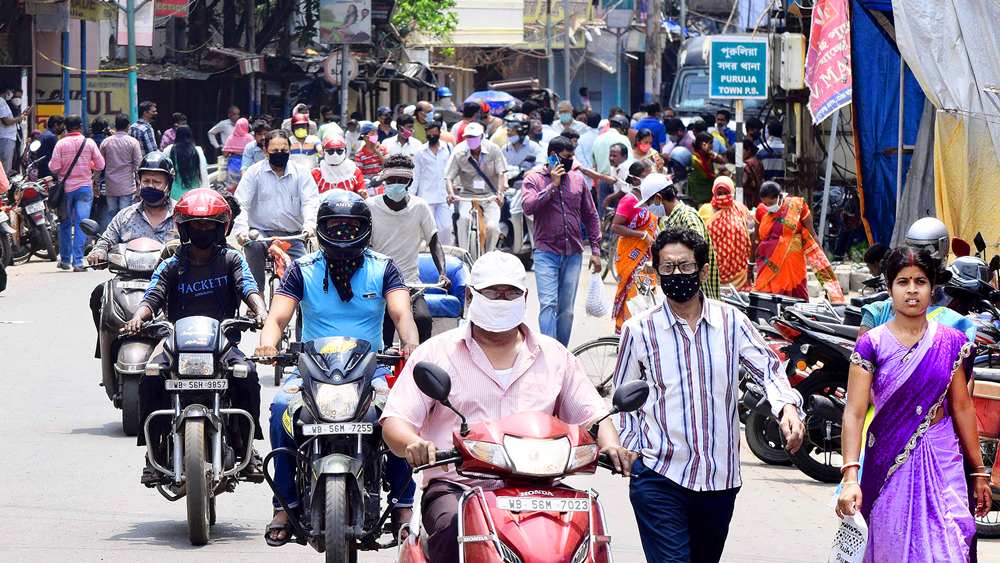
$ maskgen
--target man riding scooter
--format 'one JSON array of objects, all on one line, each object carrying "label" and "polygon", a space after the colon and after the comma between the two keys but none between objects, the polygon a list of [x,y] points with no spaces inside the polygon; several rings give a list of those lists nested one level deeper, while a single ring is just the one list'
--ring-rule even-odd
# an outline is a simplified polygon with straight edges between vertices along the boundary
[{"label": "man riding scooter", "polygon": [[[138,334],[143,323],[153,318],[155,311],[164,310],[170,323],[189,316],[206,316],[222,321],[236,316],[241,300],[247,304],[262,327],[267,316],[266,307],[243,255],[226,247],[225,241],[232,224],[232,211],[225,198],[213,189],[199,188],[187,192],[176,204],[175,215],[182,244],[173,256],[161,263],[154,273],[142,303],[123,331],[129,334]],[[234,407],[248,411],[255,422],[256,436],[249,437],[248,428],[241,427],[242,435],[233,437],[234,451],[245,451],[246,440],[263,439],[259,424],[260,387],[256,371],[235,345],[224,360],[231,365],[241,364],[249,366],[247,378],[230,378],[228,393]],[[144,422],[152,411],[170,407],[163,376],[152,376],[147,373],[139,384],[139,401],[140,421]],[[150,436],[155,445],[151,450],[161,465],[165,465],[166,451],[165,439],[168,433],[169,420],[158,416],[149,423]],[[152,487],[166,479],[148,460],[141,479],[144,485]],[[244,471],[248,478],[262,478],[262,464],[258,453],[254,450],[253,459]],[[141,431],[138,436],[138,446],[145,446],[145,436]],[[228,335],[230,341],[238,342],[238,335]],[[162,362],[155,355],[150,362]]]},{"label": "man riding scooter", "polygon": [[[377,350],[383,338],[383,319],[386,311],[398,331],[404,355],[409,355],[419,343],[419,335],[412,316],[410,294],[394,261],[390,258],[369,249],[372,235],[371,210],[359,194],[335,188],[326,193],[318,209],[316,231],[321,250],[296,260],[288,270],[272,301],[268,319],[254,356],[274,356],[283,331],[298,305],[301,309],[303,343],[330,335],[365,339]],[[296,370],[276,395],[271,406],[270,435],[272,449],[284,447],[295,448],[294,439],[285,432],[282,421],[286,410],[303,383]],[[295,481],[295,465],[288,455],[276,455],[274,462],[274,486],[291,509],[299,506]],[[292,539],[294,529],[278,501],[274,499],[274,516],[265,533],[268,546],[279,547]],[[415,483],[409,478],[392,514],[393,525],[400,525],[410,519]],[[390,485],[402,482],[409,473],[404,460],[391,455],[383,476]],[[389,372],[381,367],[376,371],[375,380],[384,379]]]}]

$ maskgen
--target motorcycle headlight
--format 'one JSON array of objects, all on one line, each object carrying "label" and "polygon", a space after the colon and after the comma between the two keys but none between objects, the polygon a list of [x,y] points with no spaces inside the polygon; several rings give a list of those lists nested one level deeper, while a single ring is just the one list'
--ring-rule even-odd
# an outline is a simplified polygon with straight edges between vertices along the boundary
[{"label": "motorcycle headlight", "polygon": [[353,383],[338,385],[319,383],[315,385],[314,398],[319,416],[325,420],[334,421],[342,420],[353,416],[357,409],[360,399],[360,392],[361,380]]},{"label": "motorcycle headlight", "polygon": [[513,465],[513,472],[518,474],[538,476],[555,476],[563,474],[566,470],[570,461],[571,447],[567,437],[543,440],[505,436],[504,441],[504,448]]},{"label": "motorcycle headlight", "polygon": [[185,376],[208,377],[214,375],[214,355],[211,353],[181,353],[178,357],[178,375]]},{"label": "motorcycle headlight", "polygon": [[587,465],[596,460],[598,453],[598,447],[595,443],[590,445],[580,446],[572,448],[569,463],[565,471],[570,471]]},{"label": "motorcycle headlight", "polygon": [[472,456],[481,461],[510,470],[512,469],[509,461],[503,447],[497,444],[486,442],[466,440],[464,444]]},{"label": "motorcycle headlight", "polygon": [[151,272],[155,271],[160,259],[160,254],[152,252],[136,252],[127,250],[125,253],[125,264],[128,269],[136,271],[146,271]]}]

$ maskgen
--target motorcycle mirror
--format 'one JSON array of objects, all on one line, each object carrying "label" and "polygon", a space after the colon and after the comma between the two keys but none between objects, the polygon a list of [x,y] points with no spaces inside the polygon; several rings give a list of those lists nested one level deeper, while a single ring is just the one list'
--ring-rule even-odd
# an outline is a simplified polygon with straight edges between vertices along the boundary
[{"label": "motorcycle mirror", "polygon": [[995,255],[990,262],[989,266],[991,270],[995,272],[1000,270],[1000,255]]},{"label": "motorcycle mirror", "polygon": [[952,250],[954,254],[958,257],[970,256],[971,252],[971,248],[968,242],[961,238],[955,237],[952,241]]},{"label": "motorcycle mirror", "polygon": [[987,246],[984,239],[981,234],[982,233],[977,232],[974,238],[974,243],[976,248],[979,253],[986,251]]},{"label": "motorcycle mirror", "polygon": [[643,381],[632,381],[623,385],[616,390],[613,396],[612,403],[615,411],[620,412],[631,412],[637,410],[643,406],[647,399],[649,394],[649,387],[647,383]]},{"label": "motorcycle mirror", "polygon": [[525,157],[524,162],[536,163],[536,156],[534,155],[529,155]]},{"label": "motorcycle mirror", "polygon": [[98,223],[96,221],[89,219],[83,219],[80,224],[80,228],[86,235],[94,237],[100,236],[99,227]]},{"label": "motorcycle mirror", "polygon": [[431,362],[423,361],[417,363],[413,371],[414,379],[418,388],[422,393],[435,400],[443,403],[448,400],[451,386],[451,379],[447,372],[439,366]]},{"label": "motorcycle mirror", "polygon": [[37,152],[41,147],[42,146],[40,141],[38,140],[34,140],[36,141],[32,141],[29,145],[29,151],[32,152]]}]

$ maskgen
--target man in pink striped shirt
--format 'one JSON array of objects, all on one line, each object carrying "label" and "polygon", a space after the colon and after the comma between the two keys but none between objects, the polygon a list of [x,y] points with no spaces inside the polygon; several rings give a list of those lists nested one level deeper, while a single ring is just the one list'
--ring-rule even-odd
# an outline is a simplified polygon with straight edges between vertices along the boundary
[{"label": "man in pink striped shirt", "polygon": [[[459,429],[460,420],[454,412],[438,405],[419,391],[413,377],[413,367],[420,361],[433,362],[453,376],[449,402],[467,417],[470,424],[497,420],[520,412],[539,411],[555,415],[567,423],[588,426],[607,413],[606,405],[571,353],[554,339],[531,331],[523,324],[527,296],[525,271],[520,261],[512,255],[495,251],[483,255],[473,266],[467,300],[471,299],[468,325],[446,332],[423,343],[412,355],[390,394],[381,421],[385,442],[396,455],[404,457],[412,467],[434,462],[436,449],[452,447],[452,433]],[[429,559],[437,563],[458,562],[457,523],[458,500],[464,489],[471,485],[495,488],[503,484],[499,481],[475,481],[459,476],[454,469],[438,468],[424,472],[424,490],[421,502],[422,524],[428,535]],[[637,454],[622,448],[614,425],[607,419],[601,422],[598,443],[602,452],[609,454],[615,466],[627,476]]]},{"label": "man in pink striped shirt", "polygon": [[[60,260],[58,267],[65,270],[72,268],[74,272],[83,271],[83,259],[86,236],[80,229],[80,223],[84,218],[89,218],[94,197],[93,180],[92,171],[105,169],[105,160],[95,142],[82,135],[82,121],[79,115],[71,114],[64,119],[67,133],[55,146],[48,168],[61,179],[65,178],[65,195],[66,217],[60,224],[59,247]],[[79,156],[74,165],[74,160],[79,150]]]}]

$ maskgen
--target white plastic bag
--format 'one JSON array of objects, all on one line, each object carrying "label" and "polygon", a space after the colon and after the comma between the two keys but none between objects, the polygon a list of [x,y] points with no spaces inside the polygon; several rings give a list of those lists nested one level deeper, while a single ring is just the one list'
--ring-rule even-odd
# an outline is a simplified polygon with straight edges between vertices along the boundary
[{"label": "white plastic bag", "polygon": [[861,563],[864,557],[868,538],[868,527],[860,512],[856,511],[853,516],[845,516],[840,522],[840,526],[834,539],[828,563]]},{"label": "white plastic bag", "polygon": [[585,306],[586,313],[591,316],[598,317],[603,317],[609,314],[611,307],[611,302],[605,291],[603,281],[599,273],[592,273],[590,279],[587,298]]}]

